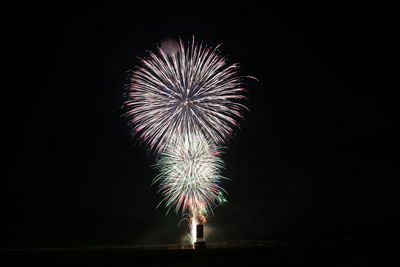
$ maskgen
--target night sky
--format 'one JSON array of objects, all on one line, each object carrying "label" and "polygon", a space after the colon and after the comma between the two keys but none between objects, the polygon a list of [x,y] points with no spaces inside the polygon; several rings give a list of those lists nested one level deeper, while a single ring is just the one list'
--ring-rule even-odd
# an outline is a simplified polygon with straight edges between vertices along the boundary
[{"label": "night sky", "polygon": [[222,44],[222,51],[232,63],[239,61],[242,75],[256,76],[259,81],[247,80],[249,109],[222,157],[227,166],[223,174],[232,179],[224,184],[229,194],[229,204],[215,210],[215,216],[209,217],[209,241],[284,239],[360,236],[389,239],[397,232],[399,193],[398,137],[398,78],[396,54],[398,47],[397,9],[390,5],[298,5],[266,6],[247,3],[221,5],[198,2],[146,1],[127,4],[62,5],[8,4],[3,10],[2,54],[5,78],[2,88],[3,162],[1,185],[1,247],[31,247],[97,244],[123,242],[165,243],[179,241],[184,230],[177,227],[180,217],[172,213],[165,217],[165,208],[155,208],[161,199],[150,183],[157,173],[152,167],[155,158],[132,136],[124,118],[122,105],[130,71],[149,50],[154,50],[161,41],[171,38],[191,39],[192,35],[210,45]]}]

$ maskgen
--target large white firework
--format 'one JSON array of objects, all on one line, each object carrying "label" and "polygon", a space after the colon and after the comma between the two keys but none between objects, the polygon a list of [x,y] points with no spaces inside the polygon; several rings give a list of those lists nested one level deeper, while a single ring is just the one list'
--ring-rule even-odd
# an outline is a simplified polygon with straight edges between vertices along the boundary
[{"label": "large white firework", "polygon": [[130,123],[135,131],[140,135],[140,139],[158,152],[162,151],[174,135],[202,134],[217,144],[223,144],[228,140],[234,127],[237,123],[237,119],[242,117],[242,111],[244,107],[240,100],[244,98],[243,93],[244,89],[239,75],[237,64],[228,65],[225,58],[219,53],[218,48],[211,48],[196,42],[194,40],[186,45],[181,41],[172,45],[160,47],[156,53],[150,52],[147,58],[141,60],[142,66],[134,71],[132,77],[127,99],[125,103]]},{"label": "large white firework", "polygon": [[155,178],[154,182],[159,184],[160,190],[164,197],[163,201],[168,209],[174,208],[177,213],[180,211],[189,213],[198,217],[204,216],[209,211],[217,204],[224,201],[223,195],[224,191],[219,184],[221,179],[225,179],[220,173],[223,166],[223,162],[220,158],[220,149],[201,135],[186,135],[182,136],[177,136],[169,143],[161,154],[155,166],[161,173]]}]

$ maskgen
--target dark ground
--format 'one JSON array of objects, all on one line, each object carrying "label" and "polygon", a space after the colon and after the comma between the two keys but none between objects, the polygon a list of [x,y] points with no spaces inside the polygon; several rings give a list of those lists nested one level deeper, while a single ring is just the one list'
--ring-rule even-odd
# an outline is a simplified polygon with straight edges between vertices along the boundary
[{"label": "dark ground", "polygon": [[26,250],[4,250],[0,252],[1,257],[7,264],[43,266],[86,266],[90,265],[101,266],[365,266],[393,266],[399,263],[395,256],[397,252],[393,243],[382,242],[377,240],[355,240],[348,238],[339,240],[316,240],[298,241],[281,245],[267,245],[260,243],[245,247],[229,247],[209,248],[203,251],[199,251],[187,249],[176,249],[173,244],[168,247],[114,247],[92,248],[69,248]]}]

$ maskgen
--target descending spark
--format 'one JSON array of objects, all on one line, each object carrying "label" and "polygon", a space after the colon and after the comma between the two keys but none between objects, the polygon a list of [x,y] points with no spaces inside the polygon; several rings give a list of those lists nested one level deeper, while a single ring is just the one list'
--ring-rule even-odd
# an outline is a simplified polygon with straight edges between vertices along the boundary
[{"label": "descending spark", "polygon": [[245,107],[240,102],[244,97],[243,93],[244,89],[241,81],[242,77],[238,76],[238,64],[228,65],[224,57],[219,54],[218,47],[211,48],[193,41],[185,46],[181,40],[175,47],[168,42],[168,46],[160,47],[156,53],[151,52],[147,58],[141,60],[142,66],[134,71],[132,77],[127,99],[124,105],[129,109],[126,113],[135,132],[139,134],[141,140],[149,145],[150,149],[154,149],[159,152],[163,150],[173,136],[200,133],[212,140],[217,144],[224,144],[229,138],[233,129],[237,125],[237,119],[242,117],[242,111]]}]

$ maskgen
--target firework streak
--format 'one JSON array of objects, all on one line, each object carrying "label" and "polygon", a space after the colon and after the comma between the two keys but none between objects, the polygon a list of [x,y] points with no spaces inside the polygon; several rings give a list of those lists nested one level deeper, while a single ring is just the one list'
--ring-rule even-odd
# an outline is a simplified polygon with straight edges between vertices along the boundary
[{"label": "firework streak", "polygon": [[165,205],[169,208],[174,206],[177,213],[181,210],[184,213],[188,212],[193,213],[203,213],[202,210],[207,209],[212,209],[214,203],[219,204],[221,194],[223,190],[219,185],[219,181],[224,178],[220,174],[220,169],[223,168],[223,163],[219,156],[219,150],[211,141],[207,141],[204,136],[193,136],[189,134],[173,140],[160,155],[156,167],[161,172],[153,181],[160,184],[160,190],[164,196]]},{"label": "firework streak", "polygon": [[154,167],[161,172],[154,180],[160,187],[160,191],[164,197],[163,202],[169,211],[172,207],[177,213],[190,214],[191,221],[204,223],[207,215],[216,206],[226,201],[224,195],[224,191],[220,186],[221,179],[225,179],[220,173],[223,166],[223,162],[220,157],[220,146],[228,141],[234,128],[238,126],[237,120],[243,117],[242,111],[246,107],[240,102],[245,98],[243,94],[245,90],[241,81],[243,77],[239,76],[237,64],[228,65],[218,49],[208,47],[200,43],[196,43],[194,39],[186,45],[181,41],[168,46],[161,46],[156,53],[150,52],[146,59],[141,59],[141,65],[133,72],[125,106],[127,110],[126,114],[134,133],[138,135],[140,140],[159,156]]}]

